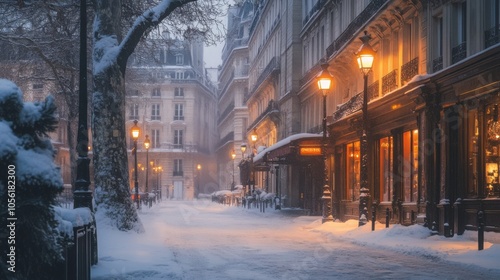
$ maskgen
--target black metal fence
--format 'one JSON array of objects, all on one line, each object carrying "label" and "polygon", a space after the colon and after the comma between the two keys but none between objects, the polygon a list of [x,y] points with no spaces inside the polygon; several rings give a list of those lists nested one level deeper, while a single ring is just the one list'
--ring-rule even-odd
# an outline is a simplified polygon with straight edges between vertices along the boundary
[{"label": "black metal fence", "polygon": [[73,238],[68,239],[66,240],[63,254],[65,259],[63,272],[61,279],[74,280],[91,279],[91,266],[97,264],[98,260],[97,247],[97,229],[96,229],[95,221],[85,225],[73,227]]}]

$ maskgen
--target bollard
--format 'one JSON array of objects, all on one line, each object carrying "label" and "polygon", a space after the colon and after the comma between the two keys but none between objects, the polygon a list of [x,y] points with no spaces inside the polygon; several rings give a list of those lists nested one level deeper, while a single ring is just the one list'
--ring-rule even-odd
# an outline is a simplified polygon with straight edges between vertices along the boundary
[{"label": "bollard", "polygon": [[262,205],[263,213],[265,213],[265,209],[267,205],[267,200],[265,203],[263,200]]},{"label": "bollard", "polygon": [[389,208],[386,208],[386,228],[390,227],[389,226],[389,222],[390,218],[389,217],[390,215]]},{"label": "bollard", "polygon": [[372,207],[372,218],[371,216],[372,220],[371,218],[372,222],[372,231],[376,230],[375,229],[375,209],[376,208]]},{"label": "bollard", "polygon": [[484,212],[480,210],[480,211],[477,212],[478,234],[478,250],[483,250],[484,246]]}]

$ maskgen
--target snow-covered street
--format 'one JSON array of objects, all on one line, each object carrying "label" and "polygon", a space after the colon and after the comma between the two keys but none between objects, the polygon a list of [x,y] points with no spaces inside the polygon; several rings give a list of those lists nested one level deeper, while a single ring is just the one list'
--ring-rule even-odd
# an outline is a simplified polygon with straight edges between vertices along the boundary
[{"label": "snow-covered street", "polygon": [[[321,217],[287,215],[268,208],[265,214],[256,209],[247,209],[225,206],[206,201],[164,201],[150,209],[142,209],[140,215],[146,231],[142,234],[120,232],[109,227],[98,219],[99,262],[92,270],[92,279],[387,279],[496,279],[500,276],[498,252],[499,244],[486,242],[484,251],[474,251],[475,242],[464,237],[447,238],[436,236],[427,238],[426,243],[435,248],[431,249],[419,246],[419,241],[426,237],[428,230],[420,226],[404,227],[397,225],[387,229],[378,223],[376,232],[371,232],[369,225],[359,229],[352,223],[333,223],[321,225]],[[490,259],[498,265],[475,266],[461,262],[460,258],[486,260]]]}]

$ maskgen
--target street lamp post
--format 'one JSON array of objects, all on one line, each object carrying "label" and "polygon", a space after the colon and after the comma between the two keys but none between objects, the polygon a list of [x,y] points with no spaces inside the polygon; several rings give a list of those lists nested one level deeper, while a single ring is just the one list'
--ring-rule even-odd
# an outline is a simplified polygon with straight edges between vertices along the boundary
[{"label": "street lamp post", "polygon": [[200,177],[200,172],[202,168],[201,164],[197,164],[196,168],[197,170],[197,180],[196,193],[196,197],[199,193]]},{"label": "street lamp post", "polygon": [[323,114],[322,127],[323,131],[322,142],[322,153],[324,166],[323,175],[324,180],[322,200],[323,200],[323,212],[322,223],[329,222],[333,221],[332,208],[332,193],[328,182],[327,159],[326,151],[327,147],[327,133],[326,122],[327,118],[326,113],[326,99],[328,91],[330,90],[333,78],[329,71],[327,69],[329,65],[325,60],[321,65],[322,69],[320,73],[317,77],[318,88],[323,92]]},{"label": "street lamp post", "polygon": [[150,142],[149,137],[147,134],[145,137],[144,146],[146,150],[146,174],[145,191],[146,195],[148,192],[148,180],[149,162],[148,153],[150,146]]},{"label": "street lamp post", "polygon": [[87,71],[87,24],[86,1],[82,0],[80,2],[80,39],[79,62],[79,105],[77,141],[76,151],[78,156],[77,161],[77,165],[74,196],[74,208],[87,207],[93,212],[92,201],[92,193],[89,189],[90,181],[89,168],[90,160],[88,156],[89,143],[88,134],[87,112],[88,108]]},{"label": "street lamp post", "polygon": [[232,178],[231,191],[233,191],[235,186],[234,175],[234,161],[236,157],[236,154],[234,150],[233,149],[231,153],[232,163]]},{"label": "street lamp post", "polygon": [[252,178],[251,176],[252,184],[252,194],[254,194],[255,190],[255,171],[254,167],[253,158],[257,153],[256,144],[258,137],[256,130],[257,129],[254,129],[250,137],[253,145],[251,156],[251,172]]},{"label": "street lamp post", "polygon": [[362,125],[361,146],[360,150],[361,156],[360,179],[360,190],[359,213],[359,226],[365,225],[367,223],[369,194],[368,173],[368,136],[367,134],[368,126],[368,73],[371,71],[373,64],[375,52],[370,45],[369,42],[371,38],[365,30],[363,37],[358,38],[362,41],[362,45],[356,54],[358,65],[363,74],[364,80],[363,100],[362,107]]},{"label": "street lamp post", "polygon": [[[242,143],[240,148],[242,153],[242,160],[246,159],[245,158],[245,152],[247,148],[246,144],[244,143]],[[246,194],[246,188],[247,184],[246,183],[248,182],[248,178],[249,177],[245,176],[247,181],[245,183],[241,181],[242,177],[241,170],[240,168],[240,181],[243,186],[244,184],[244,197]],[[246,171],[246,170],[247,169],[243,170]],[[247,175],[246,173],[244,174]]]},{"label": "street lamp post", "polygon": [[134,180],[135,196],[135,200],[138,210],[140,207],[139,201],[138,180],[138,174],[137,153],[137,141],[140,133],[140,129],[137,125],[138,121],[134,119],[134,124],[131,129],[131,134],[134,144],[133,152],[134,156]]},{"label": "street lamp post", "polygon": [[159,194],[159,198],[161,201],[161,189],[160,174],[162,170],[162,166],[158,166],[156,167],[157,173],[157,183],[156,192],[158,196]]}]

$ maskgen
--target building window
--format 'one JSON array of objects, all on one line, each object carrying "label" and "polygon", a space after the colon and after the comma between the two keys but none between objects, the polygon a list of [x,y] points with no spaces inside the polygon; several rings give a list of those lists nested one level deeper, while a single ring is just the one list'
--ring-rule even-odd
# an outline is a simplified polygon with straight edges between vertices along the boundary
[{"label": "building window", "polygon": [[500,155],[500,134],[499,111],[499,104],[492,104],[486,108],[486,128],[487,130],[485,134],[486,139],[485,150],[486,155],[485,156],[486,160],[484,168],[485,168],[485,182],[484,197],[493,197],[497,198],[500,197],[500,182],[499,177]]},{"label": "building window", "polygon": [[469,135],[467,143],[467,153],[469,161],[468,160],[466,171],[467,169],[467,197],[472,198],[477,198],[478,196],[479,161],[478,157],[479,145],[479,126],[477,109],[473,109],[468,111],[466,121],[465,119],[466,125],[467,135]]},{"label": "building window", "polygon": [[183,104],[175,104],[174,113],[174,120],[184,120],[183,109]]},{"label": "building window", "polygon": [[137,104],[131,104],[129,108],[129,120],[138,120],[139,118],[139,105]]},{"label": "building window", "polygon": [[183,176],[183,168],[182,159],[174,159],[173,168],[173,176]]},{"label": "building window", "polygon": [[156,129],[153,129],[151,132],[151,147],[154,148],[160,148],[160,130]]},{"label": "building window", "polygon": [[175,79],[184,79],[184,72],[175,72]]},{"label": "building window", "polygon": [[387,137],[379,139],[379,177],[380,197],[380,201],[392,201],[393,189],[393,178],[394,174],[393,169],[393,137]]},{"label": "building window", "polygon": [[184,95],[184,88],[182,88],[176,87],[174,90],[174,97],[183,97]]},{"label": "building window", "polygon": [[176,54],[176,65],[183,65],[184,63],[184,56],[182,54],[178,54],[177,56]]},{"label": "building window", "polygon": [[409,202],[416,202],[418,193],[418,130],[411,130],[403,133],[403,185],[404,201]]},{"label": "building window", "polygon": [[174,130],[174,148],[182,148],[183,144],[183,130]]},{"label": "building window", "polygon": [[161,93],[160,88],[156,88],[154,89],[153,90],[151,96],[154,97],[161,97]]},{"label": "building window", "polygon": [[355,141],[357,142],[350,143],[346,145],[346,181],[347,185],[346,194],[346,199],[354,201],[359,200],[360,180],[360,141]]},{"label": "building window", "polygon": [[160,111],[160,104],[152,104],[151,109],[152,107],[151,114],[151,120],[161,120]]},{"label": "building window", "polygon": [[499,5],[500,0],[486,0],[485,3],[484,24],[485,32],[485,48],[487,48],[498,43],[499,43],[500,27],[500,15],[499,17],[500,11],[500,3]]},{"label": "building window", "polygon": [[467,28],[466,15],[467,9],[466,11],[467,2],[463,2],[455,5],[454,8],[455,30],[452,30],[452,64],[456,63],[460,61],[466,57],[466,34]]},{"label": "building window", "polygon": [[433,53],[434,51],[432,64],[433,70],[433,72],[436,72],[442,69],[443,69],[443,20],[442,16],[437,16],[439,17],[434,17],[434,22],[435,28],[433,28],[434,36],[434,44]]}]

